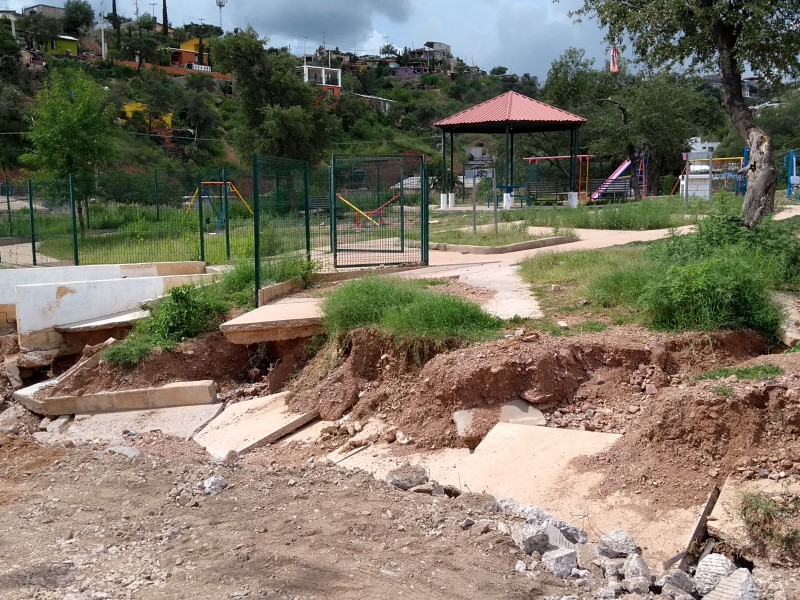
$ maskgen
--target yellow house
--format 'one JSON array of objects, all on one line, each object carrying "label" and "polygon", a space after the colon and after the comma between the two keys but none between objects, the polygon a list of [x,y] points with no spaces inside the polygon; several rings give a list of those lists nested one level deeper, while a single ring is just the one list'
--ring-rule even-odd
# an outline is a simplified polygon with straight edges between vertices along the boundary
[{"label": "yellow house", "polygon": [[40,52],[49,55],[61,55],[78,57],[78,46],[79,40],[75,37],[63,35],[59,35],[49,41],[38,44]]},{"label": "yellow house", "polygon": [[146,104],[139,102],[130,102],[122,105],[122,111],[125,115],[124,122],[132,118],[134,114],[142,113],[145,118],[149,120],[152,119],[151,126],[155,128],[161,127],[172,128],[173,114],[171,113],[166,113],[159,115],[153,115],[151,116],[149,108]]},{"label": "yellow house", "polygon": [[208,43],[206,39],[203,44],[204,51],[203,54],[203,60],[201,64],[197,60],[200,50],[200,38],[194,37],[196,38],[191,38],[180,44],[180,51],[196,54],[194,62],[198,64],[208,65]]}]

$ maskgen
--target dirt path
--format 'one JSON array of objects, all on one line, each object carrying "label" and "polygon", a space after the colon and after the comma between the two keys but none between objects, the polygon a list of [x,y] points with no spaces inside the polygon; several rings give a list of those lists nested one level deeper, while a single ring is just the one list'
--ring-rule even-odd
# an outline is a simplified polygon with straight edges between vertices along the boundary
[{"label": "dirt path", "polygon": [[[42,599],[192,598],[196,600],[230,598],[542,598],[549,594],[567,595],[572,583],[560,583],[541,573],[536,580],[513,572],[519,554],[508,537],[492,532],[476,535],[457,525],[469,515],[476,520],[481,514],[480,499],[470,495],[454,500],[399,491],[362,473],[319,464],[292,469],[211,464],[191,446],[154,437],[139,461],[117,455],[78,449],[43,449],[21,438],[0,435],[0,599]],[[230,483],[218,496],[206,496],[195,488],[201,481],[217,473]]]}]

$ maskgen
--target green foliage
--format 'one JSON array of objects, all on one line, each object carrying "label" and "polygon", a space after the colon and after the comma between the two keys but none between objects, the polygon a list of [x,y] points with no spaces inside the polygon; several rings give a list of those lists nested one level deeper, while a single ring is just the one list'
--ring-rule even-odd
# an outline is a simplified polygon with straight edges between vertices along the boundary
[{"label": "green foliage", "polygon": [[739,513],[745,525],[749,538],[759,550],[776,550],[789,556],[796,556],[800,543],[800,528],[796,525],[800,515],[800,499],[790,494],[773,494],[769,495],[759,492],[743,492],[740,498]]},{"label": "green foliage", "polygon": [[729,386],[713,386],[710,390],[720,396],[727,398],[735,398],[735,390]]},{"label": "green foliage", "polygon": [[229,305],[218,292],[218,287],[211,288],[186,286],[171,289],[169,296],[160,303],[154,315],[152,332],[158,339],[170,342],[177,342],[193,337],[218,325],[222,316]]},{"label": "green foliage", "polygon": [[79,37],[87,32],[93,27],[95,15],[90,3],[85,0],[67,0],[64,4],[63,26],[65,32],[69,35]]},{"label": "green foliage", "polygon": [[525,225],[516,225],[500,228],[498,232],[483,229],[473,234],[471,230],[456,229],[444,231],[430,235],[430,242],[437,243],[460,245],[493,246],[502,246],[540,239],[547,236],[529,234]]},{"label": "green foliage", "polygon": [[781,375],[784,373],[783,369],[776,365],[772,364],[764,364],[747,367],[723,367],[706,372],[696,376],[696,380],[713,380],[724,379],[733,376],[740,380],[755,381],[761,381],[773,378]]},{"label": "green foliage", "polygon": [[357,328],[376,328],[401,339],[417,340],[428,338],[436,340],[482,340],[498,337],[502,321],[487,314],[474,305],[454,297],[435,293],[418,283],[388,278],[368,277],[342,285],[325,299],[323,307],[325,329],[331,334],[346,334]]},{"label": "green foliage", "polygon": [[649,317],[652,326],[658,329],[681,330],[754,329],[771,341],[777,340],[783,315],[771,298],[767,280],[759,269],[758,262],[745,255],[725,254],[716,254],[711,257],[690,262],[683,265],[670,267],[647,284],[640,298],[640,302]]},{"label": "green foliage", "polygon": [[93,173],[100,168],[110,159],[108,145],[115,132],[112,122],[113,109],[107,105],[105,91],[80,69],[54,71],[36,98],[36,102],[32,110],[32,125],[26,136],[32,147],[31,152],[23,157],[30,165],[41,169],[48,174],[57,177],[65,177],[71,173],[76,174]]}]

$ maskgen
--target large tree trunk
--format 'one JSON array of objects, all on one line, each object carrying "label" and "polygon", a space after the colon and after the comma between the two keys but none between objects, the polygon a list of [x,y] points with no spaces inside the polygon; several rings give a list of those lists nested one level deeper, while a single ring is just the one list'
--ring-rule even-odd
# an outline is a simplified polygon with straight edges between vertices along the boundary
[{"label": "large tree trunk", "polygon": [[754,117],[745,102],[742,89],[741,68],[733,52],[735,41],[735,34],[728,28],[720,24],[715,31],[720,50],[719,64],[723,82],[723,105],[738,132],[750,149],[749,163],[743,169],[747,176],[747,186],[743,206],[744,221],[747,228],[752,228],[763,218],[774,211],[774,202],[776,174],[773,162],[773,142],[763,129],[756,125]]}]

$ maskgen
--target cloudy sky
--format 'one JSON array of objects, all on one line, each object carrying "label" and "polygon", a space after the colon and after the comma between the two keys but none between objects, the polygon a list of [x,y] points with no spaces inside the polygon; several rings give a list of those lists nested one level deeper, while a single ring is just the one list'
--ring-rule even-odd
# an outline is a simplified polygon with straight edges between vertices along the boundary
[{"label": "cloudy sky", "polygon": [[[386,41],[398,47],[418,47],[427,41],[441,41],[451,45],[456,56],[487,70],[498,65],[507,66],[511,72],[532,74],[544,78],[551,62],[570,46],[582,48],[601,66],[607,53],[601,33],[592,21],[579,26],[573,23],[566,13],[580,4],[579,0],[488,0],[284,0],[228,0],[222,12],[223,27],[227,30],[250,25],[277,46],[291,45],[292,50],[301,53],[305,42],[309,50],[322,44],[324,35],[325,46],[360,53],[375,53]],[[219,23],[219,12],[214,0],[168,0],[169,17],[174,27],[191,21]],[[118,0],[118,10],[127,17],[135,14],[135,0]],[[19,10],[35,3],[22,0],[0,0],[0,6]],[[152,12],[154,7],[145,0],[138,0],[139,13]],[[90,0],[97,13],[100,9],[100,0]],[[44,0],[47,4],[62,5],[63,0]],[[105,11],[110,10],[111,0],[105,0]],[[161,0],[154,9],[161,16]]]}]

